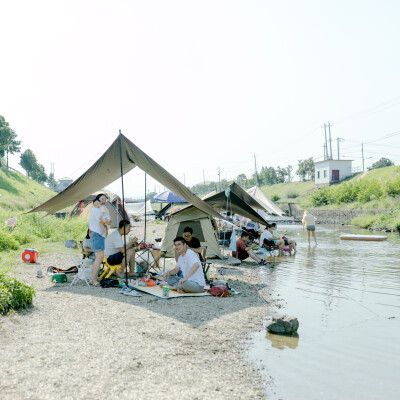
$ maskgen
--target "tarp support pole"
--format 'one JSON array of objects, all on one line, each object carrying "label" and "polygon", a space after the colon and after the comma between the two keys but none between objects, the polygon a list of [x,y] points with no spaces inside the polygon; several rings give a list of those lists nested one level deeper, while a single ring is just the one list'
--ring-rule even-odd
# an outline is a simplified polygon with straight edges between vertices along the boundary
[{"label": "tarp support pole", "polygon": [[[122,196],[122,200],[123,214],[122,218],[124,222],[124,233],[125,233],[125,214],[126,216],[125,210],[124,189],[123,171],[122,158],[122,134],[120,129],[119,132],[120,152],[120,162],[121,176]],[[127,254],[126,239],[126,235],[124,234],[124,238],[125,264],[125,285],[128,286],[128,265]]]},{"label": "tarp support pole", "polygon": [[146,236],[147,218],[146,200],[147,188],[147,173],[145,173],[145,194],[144,198],[145,206],[145,213],[144,230],[144,243],[146,243]]}]

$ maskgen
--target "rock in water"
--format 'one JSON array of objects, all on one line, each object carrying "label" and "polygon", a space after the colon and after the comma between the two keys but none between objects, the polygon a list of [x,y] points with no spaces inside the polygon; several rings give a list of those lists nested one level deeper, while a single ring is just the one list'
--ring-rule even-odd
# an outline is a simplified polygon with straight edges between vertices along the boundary
[{"label": "rock in water", "polygon": [[299,323],[296,317],[281,315],[273,317],[272,321],[267,326],[267,330],[274,333],[279,334],[285,334],[290,335],[296,333],[299,326]]}]

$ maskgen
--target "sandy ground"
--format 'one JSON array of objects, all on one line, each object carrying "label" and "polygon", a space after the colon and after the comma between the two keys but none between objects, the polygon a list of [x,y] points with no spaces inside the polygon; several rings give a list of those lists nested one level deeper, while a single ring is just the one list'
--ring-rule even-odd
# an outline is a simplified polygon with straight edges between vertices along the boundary
[{"label": "sandy ground", "polygon": [[[269,313],[267,289],[260,288],[258,277],[258,266],[251,262],[243,263],[238,268],[244,271],[244,275],[230,279],[230,285],[243,294],[227,298],[203,297],[164,300],[145,294],[138,298],[121,295],[118,288],[104,289],[85,285],[82,281],[74,286],[52,283],[47,275],[41,279],[36,278],[36,271],[40,268],[44,273],[49,265],[65,268],[72,265],[67,252],[40,256],[37,264],[20,264],[19,277],[34,286],[37,292],[33,306],[29,310],[9,316],[0,317],[0,399],[179,399],[249,399],[266,398],[258,371],[246,361],[245,352],[249,333],[260,328],[263,320]],[[162,237],[165,225],[152,225],[147,227],[147,240]],[[135,226],[134,233],[140,238],[144,236],[142,228]],[[226,260],[213,260],[213,268],[226,264]]]}]

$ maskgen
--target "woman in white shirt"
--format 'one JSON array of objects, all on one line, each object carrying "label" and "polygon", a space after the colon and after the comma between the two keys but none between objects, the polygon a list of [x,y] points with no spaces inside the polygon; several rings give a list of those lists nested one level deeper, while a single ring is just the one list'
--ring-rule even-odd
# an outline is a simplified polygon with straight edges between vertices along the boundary
[{"label": "woman in white shirt", "polygon": [[306,210],[305,209],[302,220],[303,226],[303,230],[305,226],[306,227],[308,236],[308,242],[310,246],[310,232],[312,232],[313,237],[316,245],[317,243],[315,232],[315,224],[316,218]]}]

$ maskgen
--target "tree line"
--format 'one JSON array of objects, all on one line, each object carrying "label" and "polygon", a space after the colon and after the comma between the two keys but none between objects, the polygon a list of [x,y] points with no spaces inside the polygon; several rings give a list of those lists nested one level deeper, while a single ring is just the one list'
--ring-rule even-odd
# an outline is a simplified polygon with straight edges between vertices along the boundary
[{"label": "tree line", "polygon": [[314,159],[311,157],[304,160],[298,160],[298,165],[295,174],[293,165],[289,165],[286,167],[273,167],[263,166],[260,171],[261,172],[254,173],[249,177],[242,173],[238,175],[236,179],[230,181],[223,179],[219,182],[210,182],[200,183],[190,188],[194,192],[200,194],[205,194],[215,190],[217,191],[224,190],[234,181],[242,187],[246,189],[256,185],[261,186],[272,185],[280,183],[291,183],[294,177],[294,174],[298,175],[301,181],[314,180],[315,172]]},{"label": "tree line", "polygon": [[[20,154],[20,160],[19,165],[26,171],[26,175],[32,179],[42,184],[47,183],[49,187],[54,189],[57,185],[57,183],[52,173],[48,175],[46,174],[44,166],[40,164],[32,150],[28,149]],[[8,167],[8,154],[16,154],[21,152],[21,141],[17,140],[17,135],[14,129],[12,129],[4,117],[0,115],[0,167]]]}]

